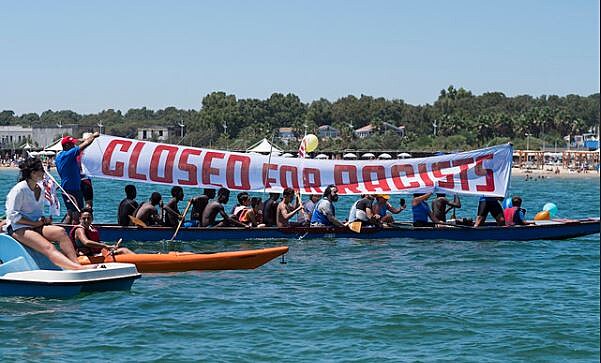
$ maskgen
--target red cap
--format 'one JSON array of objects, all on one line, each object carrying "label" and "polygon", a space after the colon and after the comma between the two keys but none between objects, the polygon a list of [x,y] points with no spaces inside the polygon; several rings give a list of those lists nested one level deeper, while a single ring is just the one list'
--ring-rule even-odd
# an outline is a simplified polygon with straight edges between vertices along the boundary
[{"label": "red cap", "polygon": [[74,138],[71,136],[64,136],[61,141],[61,145],[64,145],[70,143],[74,144],[78,143],[79,140]]}]

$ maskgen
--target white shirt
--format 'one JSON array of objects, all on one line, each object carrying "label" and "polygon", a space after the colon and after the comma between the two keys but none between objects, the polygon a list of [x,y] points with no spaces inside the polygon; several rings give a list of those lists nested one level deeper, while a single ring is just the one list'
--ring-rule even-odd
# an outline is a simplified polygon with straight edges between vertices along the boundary
[{"label": "white shirt", "polygon": [[44,194],[43,189],[40,189],[40,196],[38,200],[35,199],[35,194],[29,187],[25,180],[16,184],[8,193],[5,206],[6,206],[6,215],[8,223],[15,230],[26,227],[32,227],[29,225],[19,224],[18,221],[23,217],[25,217],[32,221],[37,221],[43,216],[44,204]]}]

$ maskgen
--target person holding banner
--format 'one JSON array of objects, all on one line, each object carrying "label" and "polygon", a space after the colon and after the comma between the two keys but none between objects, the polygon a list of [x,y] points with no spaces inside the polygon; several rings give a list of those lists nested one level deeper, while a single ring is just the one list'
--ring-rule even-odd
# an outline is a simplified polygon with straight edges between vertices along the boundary
[{"label": "person holding banner", "polygon": [[493,197],[488,197],[482,196],[479,201],[477,216],[474,227],[477,227],[484,223],[489,212],[495,219],[498,226],[502,226],[505,225],[505,220],[502,207],[500,202],[505,198]]},{"label": "person holding banner", "polygon": [[[21,174],[19,181],[8,193],[6,201],[7,225],[7,233],[20,243],[39,252],[48,257],[51,262],[64,269],[77,270],[87,268],[77,263],[77,257],[74,247],[65,230],[61,227],[52,225],[52,218],[43,215],[45,197],[39,184],[44,178],[44,169],[40,159],[35,158],[26,160],[20,164]],[[62,251],[57,250],[50,241],[58,241]],[[97,267],[94,265],[88,268]]]},{"label": "person holding banner", "polygon": [[311,226],[337,226],[341,227],[345,225],[337,219],[336,220],[334,202],[338,201],[338,188],[334,185],[328,185],[323,194],[323,198],[317,203],[313,211],[311,219]]},{"label": "person holding banner", "polygon": [[[435,227],[435,224],[441,222],[432,212],[426,201],[427,201],[432,194],[431,192],[429,193],[419,193],[413,194],[412,206],[413,218],[413,227]],[[430,218],[431,222],[428,220]]]},{"label": "person holding banner", "polygon": [[61,141],[63,151],[58,153],[55,160],[55,165],[61,179],[61,183],[63,198],[67,211],[64,222],[68,224],[73,223],[78,223],[79,218],[78,213],[81,208],[83,208],[84,202],[81,186],[80,164],[77,159],[80,155],[100,134],[97,132],[84,139],[77,147],[78,140],[70,136],[64,136]]}]

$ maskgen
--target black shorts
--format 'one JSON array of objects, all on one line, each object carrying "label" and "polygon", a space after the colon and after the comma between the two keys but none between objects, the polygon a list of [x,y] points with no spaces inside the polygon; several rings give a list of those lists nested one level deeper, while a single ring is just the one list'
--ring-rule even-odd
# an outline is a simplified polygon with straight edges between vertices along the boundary
[{"label": "black shorts", "polygon": [[484,200],[479,202],[478,207],[478,213],[477,215],[481,217],[486,218],[489,213],[496,219],[503,215],[503,210],[501,205],[499,201],[495,200],[494,201],[488,200]]},{"label": "black shorts", "polygon": [[[77,204],[77,207],[81,210],[84,206],[82,192],[80,191],[67,191],[69,190],[65,191],[70,194]],[[66,208],[68,212],[76,212],[78,211],[71,201],[71,199],[63,192],[62,194],[64,203]]]},{"label": "black shorts", "polygon": [[89,179],[82,179],[80,185],[80,186],[84,201],[93,200],[93,192],[92,181]]}]

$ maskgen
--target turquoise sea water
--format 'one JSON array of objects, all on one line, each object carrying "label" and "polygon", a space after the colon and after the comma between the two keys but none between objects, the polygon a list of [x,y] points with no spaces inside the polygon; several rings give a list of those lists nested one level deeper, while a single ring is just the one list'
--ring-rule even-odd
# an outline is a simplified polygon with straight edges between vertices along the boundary
[{"label": "turquoise sea water", "polygon": [[[212,251],[267,247],[285,244],[291,246],[286,265],[276,260],[255,270],[145,275],[134,284],[131,292],[116,292],[80,295],[73,299],[0,298],[0,361],[106,361],[340,361],[471,361],[568,361],[599,362],[599,284],[599,235],[562,241],[502,242],[480,242],[416,241],[401,239],[367,241],[348,239],[233,242],[132,244],[127,247],[152,251],[177,250]],[[559,205],[559,217],[579,218],[600,215],[599,177],[586,179],[559,179],[528,181],[514,177],[511,191],[524,197],[530,219],[548,201]],[[112,222],[125,182],[95,181],[97,222]],[[15,171],[0,171],[0,204],[16,179]],[[476,198],[463,198],[464,207],[457,216],[474,217]],[[138,184],[139,198],[147,197],[154,186]],[[343,197],[336,210],[346,212],[352,200]],[[410,220],[410,213],[403,212],[400,220]],[[168,188],[160,188],[160,192],[168,195]]]}]

